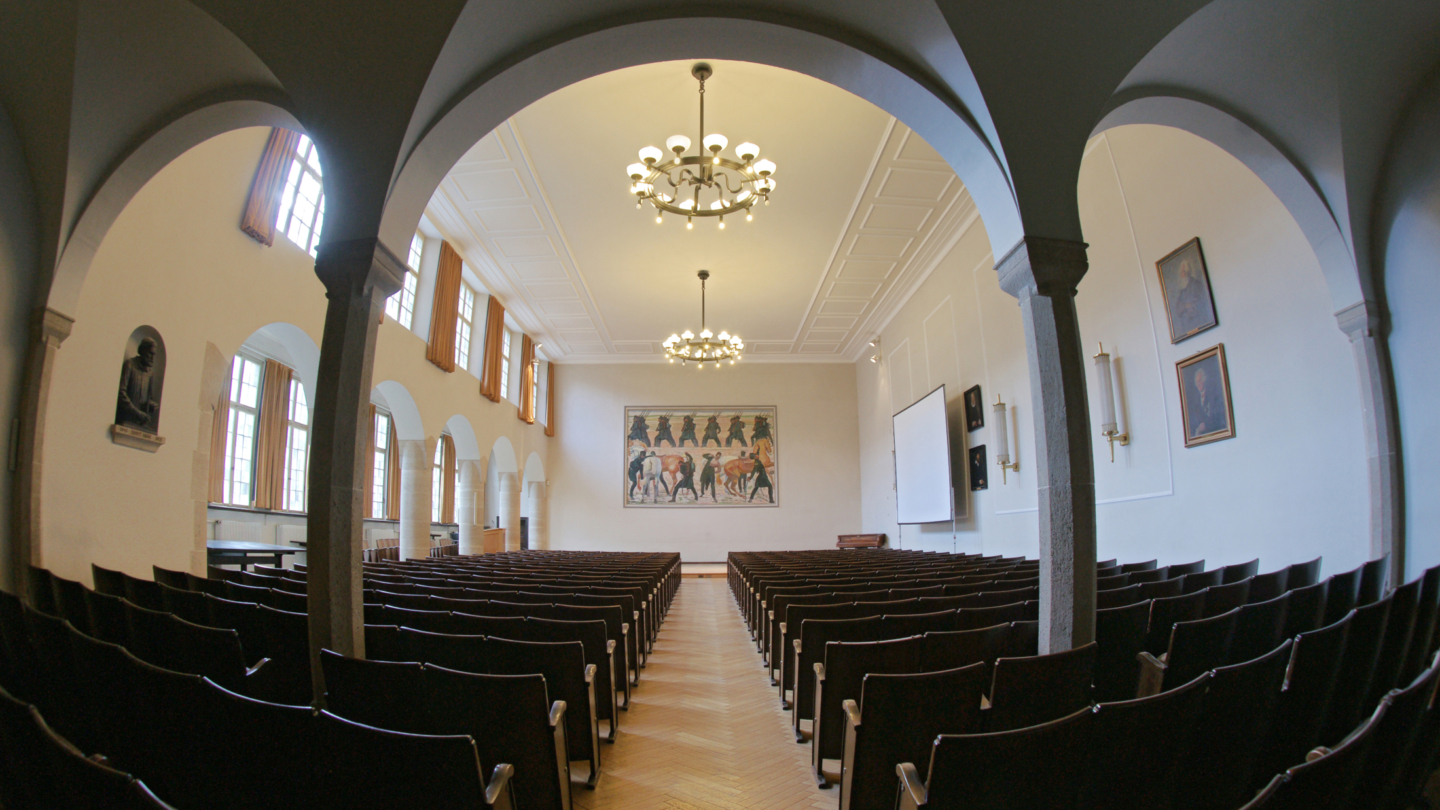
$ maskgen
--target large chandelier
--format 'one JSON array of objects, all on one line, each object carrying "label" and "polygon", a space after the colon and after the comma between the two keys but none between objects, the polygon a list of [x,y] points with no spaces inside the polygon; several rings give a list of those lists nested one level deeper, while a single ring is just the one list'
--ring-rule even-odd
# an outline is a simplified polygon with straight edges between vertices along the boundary
[{"label": "large chandelier", "polygon": [[695,362],[700,369],[707,362],[714,362],[717,367],[726,359],[732,364],[740,358],[744,345],[740,337],[723,331],[717,337],[705,325],[705,285],[710,273],[702,268],[697,275],[701,281],[702,295],[702,330],[698,336],[688,330],[678,336],[673,334],[662,343],[670,363],[678,359],[683,363]]},{"label": "large chandelier", "polygon": [[[704,104],[705,82],[713,73],[711,66],[703,62],[693,65],[691,73],[699,82],[700,127],[701,145],[692,156],[684,154],[691,146],[690,138],[678,134],[667,139],[666,145],[675,157],[661,164],[664,153],[656,146],[647,146],[638,151],[642,162],[629,165],[626,170],[632,181],[631,191],[637,198],[637,209],[647,201],[657,209],[656,222],[660,224],[666,211],[687,217],[686,228],[693,228],[694,216],[714,216],[719,218],[719,228],[724,229],[724,215],[744,211],[748,220],[753,220],[752,206],[761,199],[768,205],[768,194],[775,189],[775,163],[767,159],[755,160],[760,148],[749,141],[735,147],[736,161],[720,155],[728,144],[727,138],[719,133],[704,135]],[[715,200],[701,199],[711,191],[715,192]],[[669,186],[669,191],[656,190],[662,183]]]}]

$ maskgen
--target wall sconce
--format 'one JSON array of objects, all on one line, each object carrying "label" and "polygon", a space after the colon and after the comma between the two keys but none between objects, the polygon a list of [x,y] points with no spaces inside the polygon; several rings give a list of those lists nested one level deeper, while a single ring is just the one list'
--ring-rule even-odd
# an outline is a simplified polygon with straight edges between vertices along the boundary
[{"label": "wall sconce", "polygon": [[1118,431],[1110,355],[1103,350],[1103,342],[1094,358],[1100,397],[1099,406],[1102,437],[1106,439],[1110,447],[1111,462],[1114,462],[1114,446],[1117,441],[1122,446],[1127,446],[1129,442],[1128,432],[1122,433]]},{"label": "wall sconce", "polygon": [[997,403],[993,406],[995,418],[996,442],[996,463],[1002,470],[1002,483],[1008,483],[1006,471],[1018,471],[1018,460],[1012,463],[1010,459],[1008,441],[1008,428],[1007,423],[1008,407],[997,395]]},{"label": "wall sconce", "polygon": [[880,337],[877,337],[868,342],[870,347],[876,349],[876,352],[869,358],[872,363],[879,363],[880,359],[879,345],[880,341]]}]

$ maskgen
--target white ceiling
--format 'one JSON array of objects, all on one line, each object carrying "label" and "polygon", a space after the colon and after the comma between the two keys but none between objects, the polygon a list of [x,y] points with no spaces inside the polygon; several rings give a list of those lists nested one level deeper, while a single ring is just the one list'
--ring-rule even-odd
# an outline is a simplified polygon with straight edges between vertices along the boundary
[{"label": "white ceiling", "polygon": [[673,215],[657,226],[654,209],[636,210],[625,171],[640,149],[680,132],[698,141],[697,85],[686,62],[666,62],[613,72],[572,85],[533,104],[476,144],[450,171],[432,198],[426,215],[526,331],[545,343],[545,355],[559,362],[629,362],[662,355],[660,341],[674,332],[700,329],[698,268],[709,269],[707,325],[742,335],[748,360],[852,362],[960,235],[978,219],[975,208],[955,174],[927,144],[886,113],[841,89],[800,74],[750,63],[718,62],[706,88],[706,129],[725,134],[732,144],[752,140],[778,167],[771,205],[757,206],[753,223],[732,215],[722,231],[711,218],[698,218],[692,231]]}]

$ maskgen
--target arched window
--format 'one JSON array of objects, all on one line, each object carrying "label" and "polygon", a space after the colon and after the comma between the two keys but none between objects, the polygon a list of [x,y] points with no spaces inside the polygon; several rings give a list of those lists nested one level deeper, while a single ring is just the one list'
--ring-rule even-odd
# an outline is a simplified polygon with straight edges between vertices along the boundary
[{"label": "arched window", "polygon": [[292,377],[290,384],[285,454],[284,509],[292,511],[306,511],[306,487],[308,471],[308,428],[309,410],[303,386],[299,380]]},{"label": "arched window", "polygon": [[318,250],[318,240],[323,226],[324,210],[324,196],[321,169],[317,151],[309,138],[301,134],[282,192],[275,228],[295,244],[315,256]]},{"label": "arched window", "polygon": [[385,519],[389,512],[389,474],[391,450],[391,417],[388,412],[377,410],[374,417],[373,462],[372,496],[371,503],[371,518]]},{"label": "arched window", "polygon": [[229,392],[222,494],[223,503],[250,507],[253,501],[256,447],[263,365],[260,360],[237,353],[232,363]]},{"label": "arched window", "polygon": [[455,363],[458,368],[468,368],[475,308],[475,293],[468,283],[462,280],[460,284],[456,323],[455,354]]},{"label": "arched window", "polygon": [[418,289],[419,273],[424,250],[424,239],[422,234],[417,232],[412,239],[410,247],[405,275],[401,289],[386,300],[386,315],[407,329],[412,328],[416,294]]}]

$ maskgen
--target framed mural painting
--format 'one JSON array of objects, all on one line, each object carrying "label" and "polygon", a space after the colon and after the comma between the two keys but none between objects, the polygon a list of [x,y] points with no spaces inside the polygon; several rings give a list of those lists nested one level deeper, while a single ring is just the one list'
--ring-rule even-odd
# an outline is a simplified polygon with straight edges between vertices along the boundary
[{"label": "framed mural painting", "polygon": [[1180,388],[1185,446],[1190,447],[1234,437],[1233,410],[1223,343],[1176,362]]},{"label": "framed mural painting", "polygon": [[779,504],[777,407],[771,406],[643,407],[630,405],[624,409],[623,506],[628,507],[663,508],[728,507],[773,507]]},{"label": "framed mural painting", "polygon": [[1219,325],[1212,292],[1199,238],[1196,237],[1157,262],[1172,344]]}]

